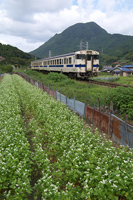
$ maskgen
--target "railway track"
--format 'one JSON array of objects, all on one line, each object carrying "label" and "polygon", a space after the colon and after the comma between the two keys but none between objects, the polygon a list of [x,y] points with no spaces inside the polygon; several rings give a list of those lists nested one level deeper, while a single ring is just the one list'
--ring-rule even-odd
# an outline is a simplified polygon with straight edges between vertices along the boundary
[{"label": "railway track", "polygon": [[94,80],[90,79],[86,81],[84,81],[90,83],[91,84],[95,84],[102,85],[110,87],[114,87],[115,88],[119,86],[128,87],[132,87],[133,89],[133,86],[120,84],[116,83],[109,82],[99,81]]}]

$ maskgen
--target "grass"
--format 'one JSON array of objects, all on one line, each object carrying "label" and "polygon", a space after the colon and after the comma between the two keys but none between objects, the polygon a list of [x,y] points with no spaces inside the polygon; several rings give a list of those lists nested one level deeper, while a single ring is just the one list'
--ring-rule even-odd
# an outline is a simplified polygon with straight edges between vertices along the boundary
[{"label": "grass", "polygon": [[[120,78],[116,79],[118,78],[114,79],[114,81],[112,82],[121,84],[125,85],[129,85],[133,86],[133,75],[131,75],[127,77],[121,76],[117,76]],[[99,78],[101,78],[98,80],[105,78],[105,80],[105,81],[109,81],[110,80],[106,80],[107,78],[106,77],[112,78],[110,77],[117,77],[115,76],[110,75],[110,73],[100,73],[98,77]]]},{"label": "grass", "polygon": [[[133,117],[132,110],[132,104],[131,106],[132,99],[128,102],[127,103],[126,96],[131,96],[132,92],[132,88],[130,88],[131,91],[128,91],[128,88],[121,87],[113,88],[106,87],[97,85],[84,83],[69,79],[66,75],[55,73],[50,73],[47,75],[42,74],[44,73],[39,73],[35,71],[32,71],[29,69],[26,70],[19,70],[19,72],[27,74],[30,77],[35,80],[42,83],[46,86],[49,86],[51,90],[52,89],[56,90],[69,97],[70,98],[77,98],[75,99],[84,103],[85,101],[88,105],[98,107],[98,100],[100,100],[101,111],[108,113],[109,113],[111,100],[112,101],[114,106],[113,105],[114,109],[113,113],[125,120],[125,115],[128,115],[131,122],[132,124],[132,115]],[[122,78],[126,78],[122,80],[127,80],[127,79],[131,80],[131,77],[119,77]],[[117,103],[116,101],[115,99],[117,99]],[[123,101],[120,100],[123,99]],[[119,104],[120,101],[120,106]]]},{"label": "grass", "polygon": [[[45,75],[41,73],[35,72],[37,71],[25,70],[27,71],[22,70],[19,72],[24,73],[25,73],[32,78],[50,87],[50,88],[58,91],[65,95],[66,95],[70,98],[74,98],[75,95],[76,99],[84,103],[86,101],[88,105],[93,106],[98,104],[98,99],[100,99],[101,103],[101,105],[105,103],[105,101],[104,94],[108,94],[109,93],[111,88],[104,87],[97,85],[92,84],[88,84],[81,82],[77,82],[76,80],[72,80],[67,77],[67,76],[55,73],[52,73],[48,74],[50,75]],[[63,78],[59,80],[59,77],[62,76]],[[58,82],[56,78],[56,77],[58,77]],[[53,75],[51,76],[50,74],[51,74]],[[54,76],[53,74],[54,74],[56,75]]]}]

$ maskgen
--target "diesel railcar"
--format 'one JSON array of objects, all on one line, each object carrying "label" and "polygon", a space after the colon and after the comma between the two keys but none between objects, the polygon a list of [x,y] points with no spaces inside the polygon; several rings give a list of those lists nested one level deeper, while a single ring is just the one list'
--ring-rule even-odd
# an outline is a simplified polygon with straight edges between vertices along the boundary
[{"label": "diesel railcar", "polygon": [[50,72],[60,72],[69,75],[70,78],[76,78],[74,77],[81,78],[88,78],[91,76],[97,76],[97,72],[99,71],[99,52],[92,50],[81,50],[83,51],[79,51],[65,54],[52,57],[44,58],[45,59],[36,60],[31,62],[31,68],[32,70],[36,70]]}]

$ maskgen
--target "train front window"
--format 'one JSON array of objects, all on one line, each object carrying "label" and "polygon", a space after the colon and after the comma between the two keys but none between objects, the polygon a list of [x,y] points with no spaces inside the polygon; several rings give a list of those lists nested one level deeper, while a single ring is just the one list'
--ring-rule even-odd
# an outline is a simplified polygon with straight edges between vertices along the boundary
[{"label": "train front window", "polygon": [[76,59],[85,59],[85,54],[77,54],[76,57]]},{"label": "train front window", "polygon": [[91,60],[91,55],[87,55],[87,60],[91,61],[89,60]]},{"label": "train front window", "polygon": [[94,59],[99,59],[99,55],[94,55]]}]

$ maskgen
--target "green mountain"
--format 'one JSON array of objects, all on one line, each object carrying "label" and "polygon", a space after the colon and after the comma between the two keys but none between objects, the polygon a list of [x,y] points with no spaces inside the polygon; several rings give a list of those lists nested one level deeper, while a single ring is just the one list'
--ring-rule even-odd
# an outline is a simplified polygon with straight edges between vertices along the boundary
[{"label": "green mountain", "polygon": [[[114,57],[114,60],[119,57],[125,52],[129,53],[128,52],[129,50],[133,50],[133,36],[129,36],[118,34],[110,34],[105,30],[102,28],[97,24],[93,22],[90,22],[86,23],[79,23],[69,27],[61,33],[54,36],[38,48],[31,52],[30,53],[35,56],[37,56],[41,58],[46,57],[48,57],[49,53],[50,50],[53,56],[61,54],[75,51],[79,50],[80,41],[81,41],[85,44],[87,41],[88,43],[88,49],[97,50],[100,54],[104,54],[110,57]],[[85,45],[82,49],[86,49]]]},{"label": "green mountain", "polygon": [[[0,56],[1,56],[7,60],[5,62],[7,63],[19,65],[29,65],[32,58],[33,61],[34,57],[35,56],[30,55],[32,54],[26,53],[22,51],[17,48],[10,45],[5,45],[0,43]],[[0,64],[2,63],[1,61]]]}]

